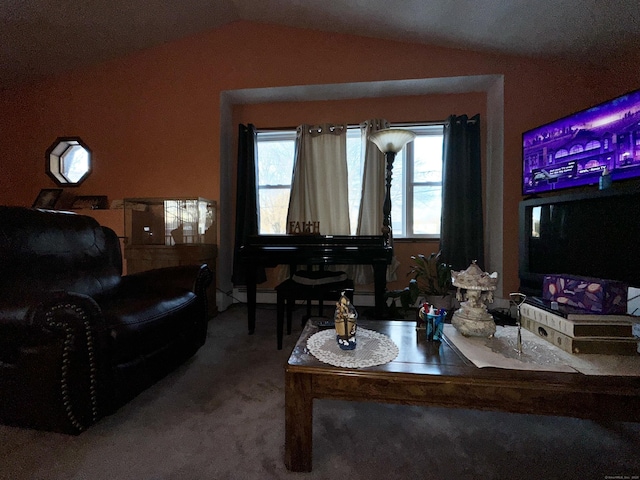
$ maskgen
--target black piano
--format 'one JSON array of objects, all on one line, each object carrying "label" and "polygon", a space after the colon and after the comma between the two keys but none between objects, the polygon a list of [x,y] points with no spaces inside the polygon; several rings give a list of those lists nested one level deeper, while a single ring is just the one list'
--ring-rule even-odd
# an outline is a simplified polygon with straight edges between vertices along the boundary
[{"label": "black piano", "polygon": [[375,296],[375,318],[383,318],[384,310],[384,296],[386,288],[386,270],[392,259],[394,249],[386,244],[382,235],[356,236],[290,235],[257,235],[249,237],[247,244],[240,248],[240,257],[246,269],[248,315],[248,323],[249,333],[253,335],[255,328],[256,290],[256,269],[263,267],[274,267],[278,265],[289,265],[294,267],[298,265],[341,265],[345,264],[362,265],[372,265],[374,272]]}]

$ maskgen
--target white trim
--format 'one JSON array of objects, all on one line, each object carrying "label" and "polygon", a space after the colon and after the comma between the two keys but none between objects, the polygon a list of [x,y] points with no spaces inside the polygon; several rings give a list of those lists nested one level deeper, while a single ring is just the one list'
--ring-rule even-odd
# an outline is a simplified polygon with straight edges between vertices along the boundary
[{"label": "white trim", "polygon": [[508,292],[503,292],[504,285],[503,274],[503,246],[504,238],[503,233],[504,199],[503,189],[504,179],[504,76],[497,76],[487,92],[487,115],[486,178],[486,186],[484,218],[485,224],[485,269],[489,272],[497,271],[499,275],[496,293],[497,298],[502,293],[508,300]]},{"label": "white trim", "polygon": [[[486,269],[490,271],[498,271],[502,278],[503,212],[503,181],[504,76],[500,74],[490,75],[479,75],[350,83],[288,86],[220,91],[220,211],[224,212],[220,219],[220,239],[217,275],[218,284],[224,292],[232,289],[233,225],[235,216],[233,208],[233,185],[230,179],[234,178],[235,156],[232,150],[234,126],[232,122],[233,105],[279,102],[292,102],[438,94],[485,92],[487,96],[486,124],[487,128],[486,156],[487,160],[487,194],[485,211]],[[223,311],[232,301],[224,294],[219,306]],[[500,296],[502,284],[495,293]]]}]

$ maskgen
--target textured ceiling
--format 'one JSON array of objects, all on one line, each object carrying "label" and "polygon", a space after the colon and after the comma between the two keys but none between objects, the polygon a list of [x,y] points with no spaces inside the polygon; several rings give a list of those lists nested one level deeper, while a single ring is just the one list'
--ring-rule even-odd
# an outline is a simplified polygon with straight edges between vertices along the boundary
[{"label": "textured ceiling", "polygon": [[69,0],[1,0],[0,7],[2,26],[0,30],[0,88],[9,88],[48,75],[98,62],[221,26],[236,20],[245,20],[469,49],[522,55],[571,57],[598,64],[612,59],[640,46],[640,0],[326,0],[321,2],[312,0],[84,0],[71,7]]}]

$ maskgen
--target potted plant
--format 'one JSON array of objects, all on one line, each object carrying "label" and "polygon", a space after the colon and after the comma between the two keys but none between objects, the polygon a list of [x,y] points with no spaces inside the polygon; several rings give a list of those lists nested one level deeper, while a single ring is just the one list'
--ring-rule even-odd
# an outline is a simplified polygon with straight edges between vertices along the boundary
[{"label": "potted plant", "polygon": [[452,299],[451,266],[441,261],[441,251],[432,253],[428,256],[421,254],[410,257],[414,262],[408,273],[416,282],[416,287],[418,291],[418,295],[425,301],[439,308],[451,309]]},{"label": "potted plant", "polygon": [[[388,316],[393,317],[405,317],[407,312],[414,306],[418,300],[431,304],[438,308],[444,308],[450,312],[453,302],[451,276],[451,266],[440,261],[441,251],[426,256],[422,254],[410,257],[414,262],[407,275],[413,277],[409,282],[408,286],[401,290],[388,291],[385,295],[385,300],[392,299],[388,307]],[[400,308],[396,304],[396,300],[400,300]]]}]

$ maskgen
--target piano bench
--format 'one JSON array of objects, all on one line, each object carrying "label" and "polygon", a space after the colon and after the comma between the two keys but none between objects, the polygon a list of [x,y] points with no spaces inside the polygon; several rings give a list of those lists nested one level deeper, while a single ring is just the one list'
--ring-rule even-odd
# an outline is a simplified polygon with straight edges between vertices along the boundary
[{"label": "piano bench", "polygon": [[275,287],[277,294],[277,346],[278,350],[282,349],[283,330],[285,309],[287,317],[287,334],[291,333],[293,309],[297,300],[306,300],[307,304],[307,315],[302,317],[302,326],[311,315],[311,303],[314,299],[319,302],[319,316],[322,316],[323,304],[323,300],[329,300],[338,301],[343,291],[353,304],[354,281],[350,279],[329,283],[314,285],[301,284],[289,278]]}]

